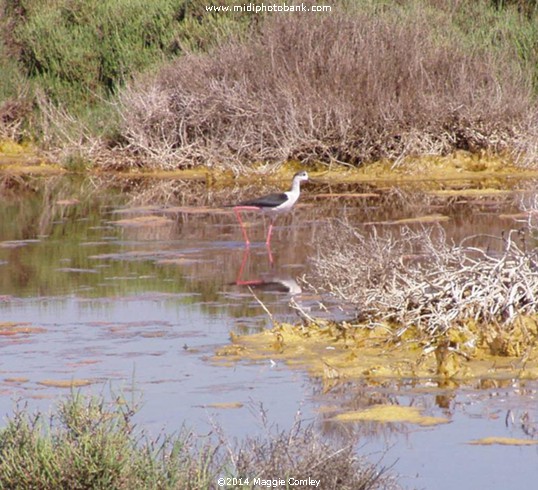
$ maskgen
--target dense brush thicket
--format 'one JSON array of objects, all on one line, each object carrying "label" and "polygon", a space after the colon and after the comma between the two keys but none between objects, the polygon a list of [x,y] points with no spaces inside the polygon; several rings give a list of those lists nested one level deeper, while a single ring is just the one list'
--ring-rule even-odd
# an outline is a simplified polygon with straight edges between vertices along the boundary
[{"label": "dense brush thicket", "polygon": [[113,0],[74,2],[67,0],[0,0],[0,137],[18,139],[31,138],[50,148],[104,162],[110,148],[119,149],[128,161],[165,168],[199,165],[221,165],[238,170],[257,161],[279,162],[287,159],[341,161],[354,165],[381,158],[399,159],[411,153],[446,153],[456,149],[501,151],[508,150],[531,161],[538,150],[535,95],[538,90],[538,9],[533,2],[411,0],[407,2],[360,0],[335,2],[331,12],[299,14],[219,13],[206,7],[213,5],[233,5],[235,0]]},{"label": "dense brush thicket", "polygon": [[405,21],[393,16],[357,12],[353,14],[338,12],[313,18],[312,14],[268,17],[249,41],[230,41],[208,54],[188,55],[177,60],[154,76],[134,84],[122,94],[122,133],[130,148],[181,165],[205,163],[299,160],[342,161],[356,165],[369,160],[400,157],[412,153],[445,153],[456,149],[501,151],[509,147],[527,128],[531,98],[530,81],[513,59],[503,55],[469,50],[453,36],[439,37],[439,25],[432,27],[433,17],[424,10],[424,16]]}]

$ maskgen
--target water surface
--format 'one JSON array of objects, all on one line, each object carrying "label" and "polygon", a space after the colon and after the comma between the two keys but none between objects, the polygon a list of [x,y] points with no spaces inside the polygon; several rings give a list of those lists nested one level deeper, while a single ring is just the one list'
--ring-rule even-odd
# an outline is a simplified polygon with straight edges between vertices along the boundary
[{"label": "water surface", "polygon": [[[504,182],[500,192],[466,193],[470,183],[457,184],[462,193],[431,192],[431,188],[317,183],[305,185],[301,203],[292,214],[278,219],[270,251],[264,245],[264,217],[253,214],[247,216],[252,246],[246,250],[235,216],[221,205],[268,190],[264,187],[216,189],[201,181],[154,181],[143,179],[54,177],[29,179],[3,186],[0,210],[0,411],[3,417],[12,411],[15,399],[45,410],[70,389],[61,386],[73,381],[83,384],[82,390],[93,393],[121,392],[143,400],[138,421],[151,430],[175,431],[184,423],[202,432],[218,422],[230,436],[242,436],[260,431],[259,407],[264,406],[272,422],[289,428],[298,411],[330,438],[359,437],[358,451],[384,463],[403,475],[402,484],[415,488],[523,488],[538,475],[538,447],[476,446],[469,442],[492,435],[537,440],[536,382],[512,380],[489,382],[483,379],[468,387],[448,386],[404,380],[384,384],[348,383],[325,390],[320,382],[277,362],[241,363],[227,367],[210,360],[217,347],[228,344],[230,332],[255,332],[271,326],[269,312],[279,321],[297,321],[296,312],[289,304],[291,297],[314,315],[323,313],[316,295],[301,289],[300,277],[310,270],[318,241],[332,239],[325,235],[324,224],[328,219],[346,219],[363,231],[372,226],[398,229],[403,220],[435,216],[456,242],[467,236],[477,245],[494,249],[501,246],[499,240],[488,238],[522,226],[517,220],[522,201],[532,199],[534,183]],[[364,408],[380,402],[423,407],[426,414],[447,416],[451,423],[428,428],[405,424],[335,423],[331,416],[341,408]],[[212,405],[239,402],[239,409],[220,409]]]}]

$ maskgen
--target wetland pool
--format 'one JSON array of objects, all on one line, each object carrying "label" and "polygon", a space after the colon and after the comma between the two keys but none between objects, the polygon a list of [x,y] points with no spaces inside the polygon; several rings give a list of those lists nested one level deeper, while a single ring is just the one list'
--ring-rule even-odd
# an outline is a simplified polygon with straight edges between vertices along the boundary
[{"label": "wetland pool", "polygon": [[[88,393],[123,393],[141,400],[137,421],[150,431],[176,432],[183,424],[205,434],[217,423],[230,437],[243,437],[261,432],[259,412],[263,406],[271,423],[288,429],[298,413],[328,437],[356,440],[358,453],[393,469],[404,488],[531,488],[538,477],[538,383],[533,380],[481,380],[463,387],[409,379],[372,383],[364,381],[341,383],[329,389],[305,373],[279,362],[242,362],[226,365],[212,361],[216,349],[229,343],[231,333],[253,333],[272,326],[266,308],[279,321],[297,322],[297,313],[290,305],[291,298],[313,316],[325,314],[317,296],[301,287],[300,277],[308,271],[319,240],[324,238],[324,224],[328,219],[343,218],[359,227],[393,227],[420,218],[439,223],[457,241],[470,236],[477,246],[495,248],[486,238],[520,227],[522,205],[534,197],[535,182],[512,181],[478,193],[466,182],[433,190],[419,186],[311,183],[304,186],[300,203],[292,213],[277,220],[270,252],[264,245],[264,217],[248,215],[251,248],[246,250],[234,214],[220,206],[267,190],[261,187],[217,189],[202,181],[184,182],[129,178],[60,176],[43,178],[31,177],[5,183],[0,192],[0,413],[5,420],[17,401],[47,412],[59,397],[68,394],[71,383]],[[424,426],[403,422],[338,422],[333,415],[344,409],[363,409],[380,403],[421,409],[424,414],[445,419],[443,424]],[[532,445],[474,444],[485,437],[524,439]]]}]

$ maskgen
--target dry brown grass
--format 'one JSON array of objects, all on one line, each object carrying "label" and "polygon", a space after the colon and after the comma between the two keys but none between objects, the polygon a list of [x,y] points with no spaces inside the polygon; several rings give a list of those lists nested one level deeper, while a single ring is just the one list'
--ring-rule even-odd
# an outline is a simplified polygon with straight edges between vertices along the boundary
[{"label": "dry brown grass", "polygon": [[338,12],[323,16],[279,15],[267,17],[248,42],[230,41],[209,55],[187,55],[156,74],[132,84],[121,96],[122,135],[129,150],[153,158],[159,166],[174,167],[200,164],[233,165],[236,170],[253,161],[279,162],[287,159],[341,161],[355,165],[385,157],[394,159],[417,153],[446,153],[456,149],[501,151],[511,147],[527,128],[531,98],[528,80],[507,56],[466,51],[455,35],[439,38],[443,17],[424,10],[405,22],[394,16]]},{"label": "dry brown grass", "polygon": [[[275,480],[284,479],[291,487],[299,489],[312,489],[313,485],[307,483],[308,478],[319,481],[318,488],[328,489],[351,490],[396,490],[401,488],[394,477],[386,467],[375,465],[356,455],[353,444],[337,444],[321,437],[312,426],[303,426],[297,419],[290,431],[271,429],[266,436],[246,439],[238,448],[230,449],[228,456],[233,466],[232,474],[237,475],[249,475],[252,484],[254,478],[261,478],[265,480]],[[247,488],[260,488],[264,485],[254,485]],[[295,480],[293,486],[289,482],[289,478]]]}]

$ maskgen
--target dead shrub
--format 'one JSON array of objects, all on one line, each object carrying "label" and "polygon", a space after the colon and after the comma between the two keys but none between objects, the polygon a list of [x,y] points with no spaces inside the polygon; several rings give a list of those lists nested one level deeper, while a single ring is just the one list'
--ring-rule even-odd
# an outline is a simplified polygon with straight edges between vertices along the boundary
[{"label": "dead shrub", "polygon": [[19,97],[11,98],[0,103],[0,138],[5,139],[20,140],[24,134],[23,128],[25,120],[28,118],[31,112],[31,105],[25,95],[21,94]]},{"label": "dead shrub", "polygon": [[323,439],[312,426],[304,427],[297,420],[290,431],[273,430],[268,436],[249,438],[240,445],[231,458],[234,463],[233,474],[249,476],[252,484],[253,478],[267,480],[276,480],[283,479],[294,488],[309,489],[314,485],[308,479],[319,481],[319,488],[349,490],[396,489],[400,487],[387,468],[369,463],[363,458],[358,457],[352,444],[338,445]]},{"label": "dead shrub", "polygon": [[160,165],[181,166],[200,164],[236,165],[254,161],[278,162],[289,159],[331,161],[344,161],[355,165],[382,158],[397,158],[416,153],[446,153],[456,149],[501,151],[509,147],[525,128],[531,100],[530,85],[514,61],[505,56],[466,51],[455,36],[439,37],[441,17],[434,17],[426,9],[422,16],[416,14],[413,23],[379,13],[335,12],[317,17],[294,14],[268,16],[247,41],[230,41],[206,55],[188,55],[177,60],[155,75],[133,83],[121,96],[122,135],[129,149],[153,157]]},{"label": "dead shrub", "polygon": [[467,321],[504,327],[510,326],[521,315],[538,314],[538,252],[535,248],[527,249],[523,238],[515,230],[500,238],[503,244],[502,251],[493,253],[467,245],[450,243],[441,226],[416,230],[404,226],[397,234],[388,231],[383,235],[376,230],[364,235],[346,224],[333,224],[324,236],[330,236],[332,240],[320,244],[318,254],[314,261],[314,272],[307,279],[312,287],[321,292],[328,292],[342,301],[356,305],[358,318],[374,322],[392,322],[404,328],[415,326],[430,334],[445,333],[450,327]]}]

